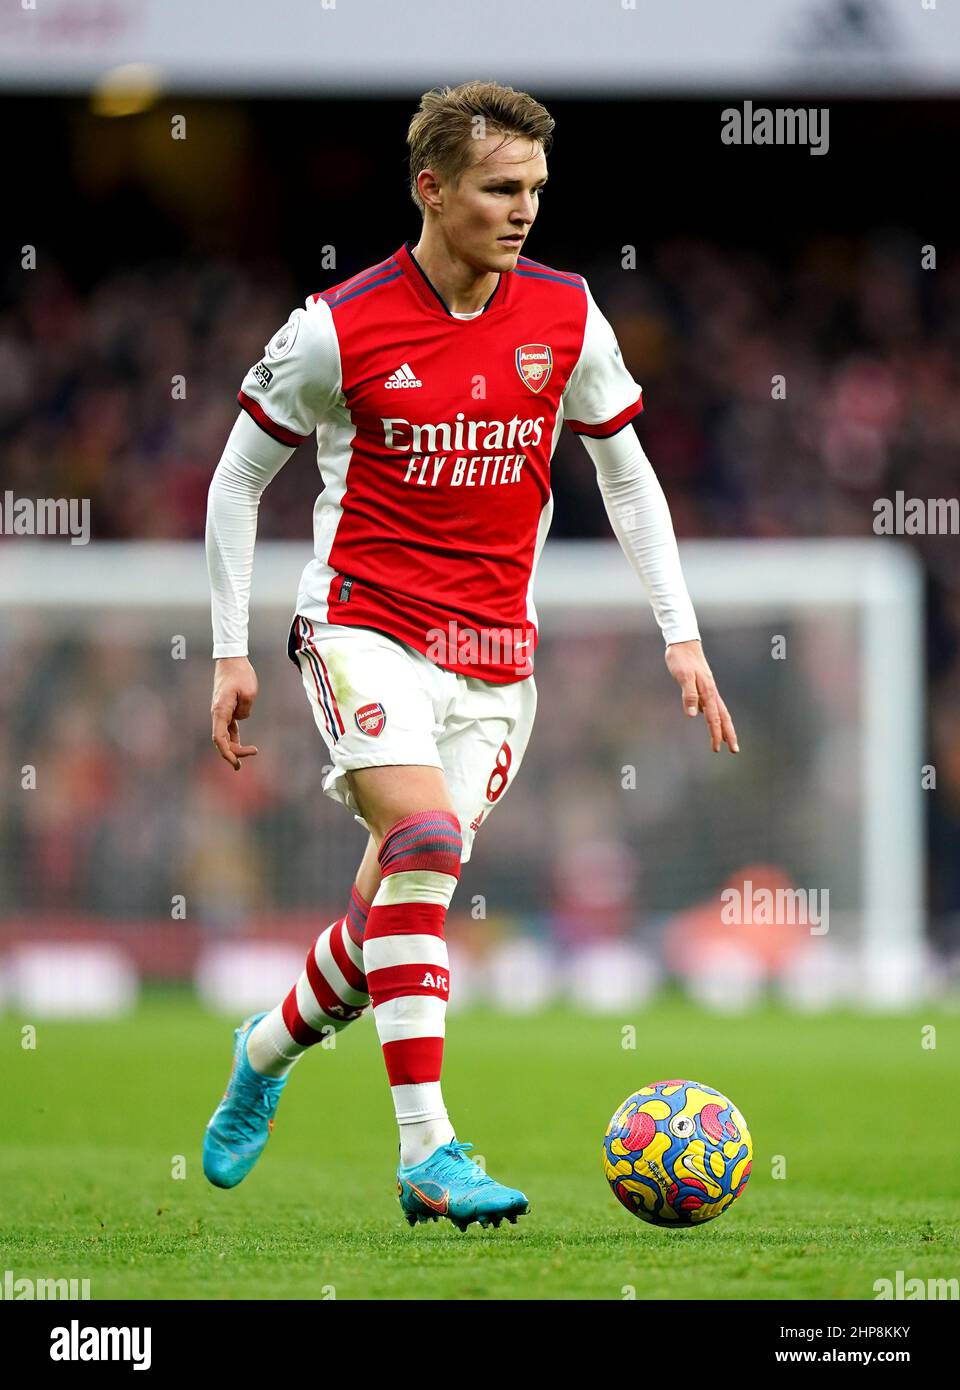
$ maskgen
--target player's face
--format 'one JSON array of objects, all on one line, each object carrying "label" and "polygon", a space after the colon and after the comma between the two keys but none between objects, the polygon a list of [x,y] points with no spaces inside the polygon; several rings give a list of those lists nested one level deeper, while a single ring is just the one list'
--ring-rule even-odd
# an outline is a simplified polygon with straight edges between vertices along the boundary
[{"label": "player's face", "polygon": [[547,180],[546,160],[539,142],[518,138],[505,139],[501,134],[494,133],[477,142],[473,162],[463,173],[456,188],[444,185],[442,228],[450,246],[461,257],[479,270],[503,272],[514,268],[526,237],[538,213],[539,191]]}]

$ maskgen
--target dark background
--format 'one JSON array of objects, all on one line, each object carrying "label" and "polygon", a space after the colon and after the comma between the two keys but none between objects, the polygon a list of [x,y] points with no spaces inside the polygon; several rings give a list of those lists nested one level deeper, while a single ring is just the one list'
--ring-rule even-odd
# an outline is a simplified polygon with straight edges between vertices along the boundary
[{"label": "dark background", "polygon": [[[883,495],[954,496],[960,474],[960,276],[953,189],[960,106],[946,101],[846,101],[753,94],[754,106],[830,106],[829,151],[721,144],[721,113],[733,100],[568,101],[537,91],[557,122],[548,189],[526,251],[535,259],[586,275],[646,396],[638,432],[667,492],[679,537],[872,536],[873,500]],[[95,538],[198,539],[203,533],[206,488],[235,414],[235,390],[267,339],[304,297],[386,257],[421,226],[408,191],[405,132],[419,93],[405,101],[169,100],[127,119],[104,119],[81,100],[4,98],[7,252],[0,307],[0,451],[4,486],[25,495],[89,495]],[[927,573],[929,714],[926,759],[938,767],[938,794],[928,799],[933,937],[951,944],[960,925],[960,739],[954,721],[960,687],[960,585],[956,536],[914,538]],[[582,446],[566,431],[554,459],[555,537],[607,536],[610,529]],[[261,506],[260,536],[306,539],[317,477],[308,444],[279,476]],[[770,377],[784,372],[788,400],[771,405]],[[172,404],[169,379],[186,376],[187,401]],[[37,270],[21,269],[20,246],[37,246]],[[336,247],[337,270],[320,269],[320,247]],[[936,246],[937,270],[921,270],[921,247]],[[186,140],[170,139],[174,114],[186,116]],[[621,269],[624,245],[636,246],[637,270]]]}]

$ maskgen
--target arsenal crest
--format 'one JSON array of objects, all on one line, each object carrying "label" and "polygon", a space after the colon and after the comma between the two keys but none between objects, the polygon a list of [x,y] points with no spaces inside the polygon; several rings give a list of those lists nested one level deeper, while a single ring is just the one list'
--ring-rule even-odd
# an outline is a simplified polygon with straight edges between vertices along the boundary
[{"label": "arsenal crest", "polygon": [[357,709],[355,713],[356,724],[361,732],[372,737],[379,736],[385,724],[385,712],[381,703],[376,702],[367,704]]},{"label": "arsenal crest", "polygon": [[536,394],[542,391],[549,379],[552,372],[553,360],[552,351],[549,346],[541,344],[527,344],[516,348],[515,360],[518,372],[527,387]]}]

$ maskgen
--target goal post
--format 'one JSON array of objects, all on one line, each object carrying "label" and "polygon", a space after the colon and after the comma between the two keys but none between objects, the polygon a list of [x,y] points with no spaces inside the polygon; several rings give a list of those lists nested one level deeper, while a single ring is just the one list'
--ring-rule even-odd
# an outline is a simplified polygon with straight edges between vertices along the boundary
[{"label": "goal post", "polygon": [[[922,796],[924,705],[924,622],[922,569],[912,549],[900,543],[880,539],[690,541],[681,547],[683,569],[715,672],[723,670],[723,630],[743,622],[764,623],[781,615],[806,617],[835,611],[854,614],[861,680],[858,688],[862,818],[860,828],[860,905],[865,996],[879,1004],[904,1002],[920,993],[925,923],[924,830]],[[652,625],[650,613],[637,615],[639,585],[618,546],[601,541],[547,548],[538,581],[537,604],[551,627],[557,618],[604,608],[640,625]]]},{"label": "goal post", "polygon": [[[883,1005],[907,1004],[921,992],[925,932],[922,762],[924,715],[923,589],[921,568],[912,550],[896,541],[866,540],[693,541],[680,546],[683,565],[713,670],[741,734],[742,758],[711,763],[705,738],[680,724],[678,693],[662,667],[663,645],[640,582],[615,541],[547,542],[538,567],[534,589],[541,636],[535,667],[541,707],[522,775],[477,841],[474,859],[501,905],[535,917],[538,909],[523,866],[534,859],[541,882],[562,880],[564,846],[617,840],[641,863],[636,922],[641,933],[716,892],[730,868],[756,860],[790,866],[794,880],[836,885],[836,940],[855,957],[865,1001]],[[97,542],[82,546],[20,541],[0,547],[0,646],[15,666],[54,658],[58,642],[77,655],[103,641],[148,649],[169,661],[172,638],[184,636],[194,685],[175,718],[205,722],[193,706],[210,677],[209,596],[201,543]],[[287,681],[285,638],[309,544],[262,541],[257,545],[251,615],[252,653],[263,683]],[[293,853],[290,829],[260,846],[262,862]],[[258,706],[260,737],[269,741],[273,726],[269,695]],[[327,867],[353,851],[332,827]],[[620,786],[621,768],[637,760],[637,790],[628,796]],[[24,911],[10,874],[0,912]],[[174,662],[139,683],[183,682]],[[545,839],[558,845],[555,857],[529,828],[542,815]],[[306,730],[305,709],[284,719]],[[32,698],[27,677],[14,702]]]}]

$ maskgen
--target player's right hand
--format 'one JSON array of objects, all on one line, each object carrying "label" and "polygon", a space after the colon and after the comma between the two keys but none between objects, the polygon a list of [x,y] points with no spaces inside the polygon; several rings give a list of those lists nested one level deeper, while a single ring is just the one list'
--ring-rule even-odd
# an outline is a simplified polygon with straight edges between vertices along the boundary
[{"label": "player's right hand", "polygon": [[241,759],[257,755],[258,749],[254,746],[240,744],[238,721],[249,716],[258,693],[258,680],[254,669],[247,656],[216,659],[212,706],[212,741],[222,757],[238,772],[241,768]]}]

